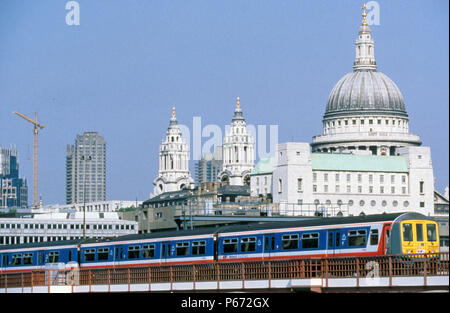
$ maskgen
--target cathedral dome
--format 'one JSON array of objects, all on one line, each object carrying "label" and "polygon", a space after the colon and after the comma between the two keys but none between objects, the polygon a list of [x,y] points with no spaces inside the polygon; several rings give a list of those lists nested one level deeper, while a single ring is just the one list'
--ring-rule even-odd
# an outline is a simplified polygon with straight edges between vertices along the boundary
[{"label": "cathedral dome", "polygon": [[368,114],[384,114],[402,116],[407,117],[404,100],[400,90],[390,78],[384,74],[375,70],[363,69],[357,69],[349,73],[339,80],[330,93],[327,104],[324,118],[341,115]]}]

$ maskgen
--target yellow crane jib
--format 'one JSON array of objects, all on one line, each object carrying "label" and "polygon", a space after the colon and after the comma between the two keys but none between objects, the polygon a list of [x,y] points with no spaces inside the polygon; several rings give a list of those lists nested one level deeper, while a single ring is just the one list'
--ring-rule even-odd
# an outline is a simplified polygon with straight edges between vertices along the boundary
[{"label": "yellow crane jib", "polygon": [[38,199],[38,136],[39,128],[42,129],[46,126],[43,125],[38,123],[37,118],[37,113],[35,113],[35,118],[34,120],[19,112],[15,111],[13,113],[21,117],[34,125],[34,143],[33,166],[33,204],[34,208],[39,206]]}]

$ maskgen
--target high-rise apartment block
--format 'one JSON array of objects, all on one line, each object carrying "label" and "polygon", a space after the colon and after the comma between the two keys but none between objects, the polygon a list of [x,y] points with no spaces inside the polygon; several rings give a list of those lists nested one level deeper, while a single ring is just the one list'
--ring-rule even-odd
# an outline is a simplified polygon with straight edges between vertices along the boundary
[{"label": "high-rise apartment block", "polygon": [[99,136],[97,132],[86,132],[82,135],[77,135],[74,145],[67,145],[66,164],[66,204],[102,201],[106,201],[106,144],[103,137]]}]

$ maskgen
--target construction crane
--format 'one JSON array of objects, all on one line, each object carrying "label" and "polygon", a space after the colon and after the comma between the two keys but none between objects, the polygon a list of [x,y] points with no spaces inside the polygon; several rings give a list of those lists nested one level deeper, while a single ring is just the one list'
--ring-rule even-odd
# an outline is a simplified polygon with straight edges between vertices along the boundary
[{"label": "construction crane", "polygon": [[39,206],[38,199],[38,136],[39,128],[43,129],[45,126],[38,123],[37,118],[37,113],[35,113],[35,119],[33,120],[30,118],[16,111],[14,111],[14,113],[23,118],[34,125],[34,143],[33,166],[33,207],[37,207]]}]

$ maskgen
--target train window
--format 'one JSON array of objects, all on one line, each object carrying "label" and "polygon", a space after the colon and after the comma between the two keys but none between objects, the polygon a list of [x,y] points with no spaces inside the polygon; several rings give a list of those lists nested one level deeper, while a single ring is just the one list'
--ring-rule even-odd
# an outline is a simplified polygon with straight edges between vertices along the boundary
[{"label": "train window", "polygon": [[412,224],[408,223],[404,223],[406,224],[403,224],[403,240],[406,241],[413,241],[413,237]]},{"label": "train window", "polygon": [[54,263],[59,262],[59,252],[57,251],[52,251],[54,252],[49,252],[48,257],[49,255],[49,263]]},{"label": "train window", "polygon": [[283,235],[282,238],[282,248],[283,250],[287,250],[298,249],[298,241],[299,237],[298,234],[295,234],[291,235]]},{"label": "train window", "polygon": [[90,261],[94,261],[95,259],[95,253],[96,249],[86,249],[84,252],[84,261],[88,262]]},{"label": "train window", "polygon": [[319,247],[319,234],[317,233],[311,233],[307,234],[303,234],[302,237],[302,249],[314,249]]},{"label": "train window", "polygon": [[338,232],[336,232],[336,237],[335,246],[338,247],[340,246],[340,233]]},{"label": "train window", "polygon": [[430,241],[436,241],[437,239],[436,229],[436,225],[434,224],[427,224],[427,240]]},{"label": "train window", "polygon": [[223,243],[223,252],[226,253],[232,253],[237,252],[238,248],[238,239],[232,238],[234,239],[225,239]]},{"label": "train window", "polygon": [[140,250],[141,250],[139,245],[134,245],[136,246],[129,246],[128,249],[128,259],[138,259],[140,256]]},{"label": "train window", "polygon": [[151,245],[145,245],[143,246],[143,250],[142,257],[145,258],[153,258],[155,255],[155,245],[153,244]]},{"label": "train window", "polygon": [[366,230],[356,230],[354,231],[349,231],[348,238],[348,246],[353,247],[361,246],[365,246],[366,244]]},{"label": "train window", "polygon": [[23,264],[25,265],[29,265],[33,263],[33,254],[31,253],[24,253],[23,258]]},{"label": "train window", "polygon": [[252,252],[256,251],[256,237],[251,237],[247,238],[241,238],[241,252]]},{"label": "train window", "polygon": [[416,233],[417,241],[423,241],[423,224],[418,224],[420,223],[416,224]]},{"label": "train window", "polygon": [[97,253],[97,257],[98,261],[108,260],[109,252],[109,248],[99,248]]},{"label": "train window", "polygon": [[195,255],[202,255],[206,253],[206,241],[195,241],[193,242],[192,243],[192,254]]},{"label": "train window", "polygon": [[329,232],[329,239],[328,245],[331,249],[333,246],[333,232]]},{"label": "train window", "polygon": [[12,265],[21,265],[22,263],[22,254],[13,254],[12,257]]},{"label": "train window", "polygon": [[181,243],[176,243],[176,256],[187,256],[189,253],[189,242],[179,242]]},{"label": "train window", "polygon": [[370,245],[377,245],[378,243],[379,236],[378,231],[378,229],[372,229],[370,233]]}]

